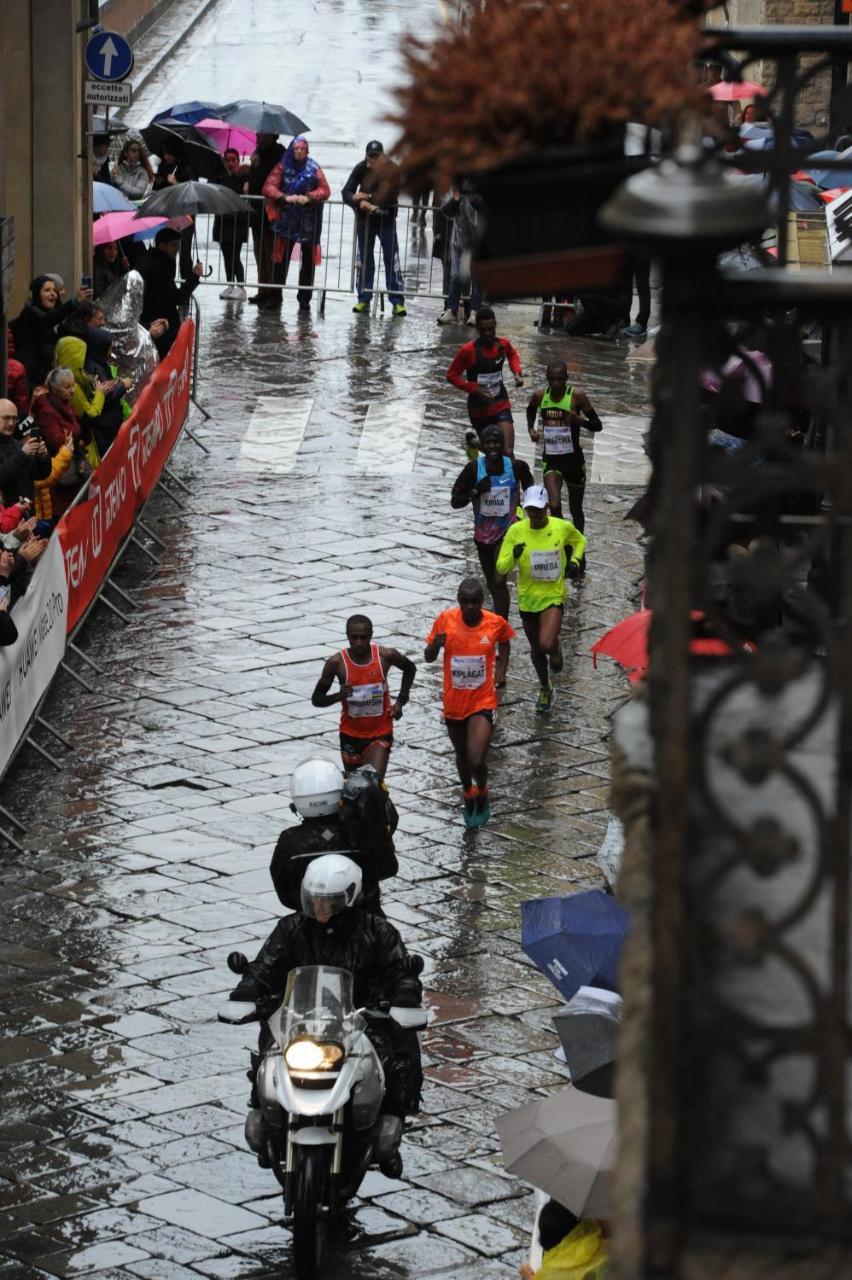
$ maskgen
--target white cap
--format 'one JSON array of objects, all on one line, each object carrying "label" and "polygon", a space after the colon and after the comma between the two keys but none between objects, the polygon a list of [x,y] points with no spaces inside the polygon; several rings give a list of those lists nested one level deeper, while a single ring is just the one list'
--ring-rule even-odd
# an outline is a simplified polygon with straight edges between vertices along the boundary
[{"label": "white cap", "polygon": [[533,485],[525,490],[522,500],[522,506],[525,508],[530,507],[545,508],[549,502],[549,498],[548,493],[545,487],[541,485]]}]

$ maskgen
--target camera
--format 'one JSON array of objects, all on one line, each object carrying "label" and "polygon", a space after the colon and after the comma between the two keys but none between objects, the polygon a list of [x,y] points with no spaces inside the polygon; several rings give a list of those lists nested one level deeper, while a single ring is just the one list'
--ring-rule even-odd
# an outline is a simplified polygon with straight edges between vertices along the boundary
[{"label": "camera", "polygon": [[39,427],[30,415],[21,422],[21,430],[23,438],[28,439],[42,440],[42,434]]}]

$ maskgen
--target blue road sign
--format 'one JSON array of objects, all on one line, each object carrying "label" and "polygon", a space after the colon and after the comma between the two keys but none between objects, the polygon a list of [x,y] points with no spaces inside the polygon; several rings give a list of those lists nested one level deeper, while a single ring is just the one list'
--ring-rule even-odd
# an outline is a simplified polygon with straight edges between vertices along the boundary
[{"label": "blue road sign", "polygon": [[97,79],[105,81],[122,81],[132,69],[134,59],[131,47],[127,41],[117,33],[109,31],[100,31],[88,40],[85,51],[85,62],[90,73]]}]

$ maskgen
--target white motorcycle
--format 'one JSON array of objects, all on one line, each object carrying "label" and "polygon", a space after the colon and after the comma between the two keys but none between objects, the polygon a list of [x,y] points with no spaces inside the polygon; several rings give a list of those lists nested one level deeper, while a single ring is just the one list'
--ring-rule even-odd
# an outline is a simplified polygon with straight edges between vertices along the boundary
[{"label": "white motorcycle", "polygon": [[[355,1010],[351,972],[330,966],[306,966],[290,971],[283,1003],[267,1022],[274,1041],[259,1063],[256,1086],[261,1109],[248,1113],[246,1141],[267,1163],[284,1189],[284,1215],[292,1221],[294,1262],[299,1280],[315,1280],[319,1276],[328,1223],[356,1193],[369,1167],[398,1151],[402,1123],[397,1117],[379,1114],[386,1089],[382,1064],[367,1034],[368,1025],[390,1020],[403,1029],[422,1030],[428,1022],[426,1010],[392,1007],[387,1010]],[[240,1025],[259,1018],[254,1004],[231,1002],[219,1013],[219,1021]],[[227,961],[234,972],[244,972],[249,963],[236,952]]]}]

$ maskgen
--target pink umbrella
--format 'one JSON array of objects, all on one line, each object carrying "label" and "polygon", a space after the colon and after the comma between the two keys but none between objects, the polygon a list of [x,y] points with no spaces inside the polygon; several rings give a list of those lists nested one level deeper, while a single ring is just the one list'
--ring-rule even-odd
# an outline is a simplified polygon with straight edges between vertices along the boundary
[{"label": "pink umbrella", "polygon": [[182,230],[191,224],[191,217],[181,216],[169,219],[159,216],[137,218],[134,210],[110,213],[102,216],[93,222],[93,244],[97,245],[129,237],[136,239],[149,239],[160,229],[165,226],[170,226],[177,230]]},{"label": "pink umbrella", "polygon": [[744,81],[742,82],[719,82],[709,88],[710,97],[719,102],[727,102],[758,97],[767,95],[764,87],[752,82]]},{"label": "pink umbrella", "polygon": [[256,133],[248,129],[213,118],[206,118],[199,121],[195,126],[215,147],[221,153],[230,148],[237,150],[241,156],[249,154],[255,150],[257,137]]}]

